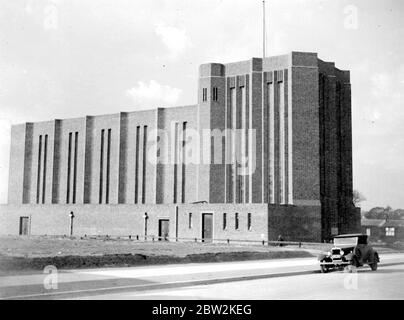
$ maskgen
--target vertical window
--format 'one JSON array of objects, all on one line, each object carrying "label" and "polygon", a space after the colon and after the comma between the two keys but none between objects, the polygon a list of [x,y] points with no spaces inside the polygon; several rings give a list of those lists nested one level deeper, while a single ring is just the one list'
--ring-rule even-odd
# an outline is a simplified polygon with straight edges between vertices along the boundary
[{"label": "vertical window", "polygon": [[187,122],[183,122],[183,126],[182,149],[182,157],[181,161],[182,165],[182,176],[181,183],[182,183],[181,187],[181,191],[182,203],[185,203],[185,189],[186,169],[185,163],[186,151],[185,147],[186,141],[186,134]]},{"label": "vertical window", "polygon": [[77,160],[78,142],[78,132],[75,132],[75,138],[74,155],[73,180],[73,204],[77,203],[76,202],[76,193],[77,175]]},{"label": "vertical window", "polygon": [[177,203],[177,183],[178,165],[178,136],[179,136],[178,132],[179,128],[178,127],[178,123],[175,123],[174,150],[174,177],[173,196],[173,202],[176,203]]},{"label": "vertical window", "polygon": [[235,213],[235,229],[238,230],[239,228],[239,213]]},{"label": "vertical window", "polygon": [[[72,194],[72,204],[76,203],[76,196],[77,174],[77,163],[78,141],[78,132],[74,132],[74,143],[73,140],[73,134],[71,131],[69,134],[68,146],[67,169],[67,177],[66,200],[66,204],[70,203],[70,195]],[[73,175],[71,174],[73,170]],[[72,184],[72,188],[71,187]]]},{"label": "vertical window", "polygon": [[39,136],[38,154],[38,158],[37,175],[37,191],[36,200],[37,204],[39,204],[40,196],[40,191],[41,173],[41,168],[42,144],[42,135]]},{"label": "vertical window", "polygon": [[213,87],[213,91],[212,95],[213,101],[218,101],[218,89],[217,87]]},{"label": "vertical window", "polygon": [[109,193],[110,175],[110,159],[111,141],[111,129],[108,129],[107,144],[107,156],[106,175],[106,204],[110,203],[109,202]]},{"label": "vertical window", "polygon": [[103,128],[101,131],[100,154],[100,166],[99,185],[99,201],[100,205],[102,203],[103,193],[103,171],[104,145],[104,137],[105,131]]},{"label": "vertical window", "polygon": [[205,101],[203,102],[207,101],[207,88],[203,88],[202,91],[202,101]]},{"label": "vertical window", "polygon": [[370,236],[371,234],[371,228],[366,228],[366,232],[367,236]]},{"label": "vertical window", "polygon": [[251,230],[252,228],[252,220],[251,213],[248,213],[247,218],[247,226],[248,230]]},{"label": "vertical window", "polygon": [[223,230],[226,230],[227,226],[227,213],[223,213]]},{"label": "vertical window", "polygon": [[393,227],[386,227],[385,230],[386,236],[393,236],[394,238],[395,234],[395,228]]},{"label": "vertical window", "polygon": [[189,229],[193,228],[192,227],[192,213],[189,213]]},{"label": "vertical window", "polygon": [[67,175],[67,180],[66,203],[69,204],[70,200],[70,185],[71,167],[71,158],[72,140],[72,134],[70,131],[69,135],[68,146],[68,152]]},{"label": "vertical window", "polygon": [[47,152],[48,140],[48,136],[47,134],[45,135],[44,148],[43,172],[42,185],[42,204],[46,203],[45,202],[46,190],[46,182],[47,164]]},{"label": "vertical window", "polygon": [[143,161],[142,169],[143,167],[142,182],[142,203],[144,204],[146,201],[146,166],[147,146],[147,131],[148,127],[146,126],[144,126],[143,138]]},{"label": "vertical window", "polygon": [[[236,148],[237,142],[236,135],[234,132],[232,135],[232,142],[231,140],[232,148],[231,146],[232,151],[231,156],[232,154],[231,169],[231,200],[230,202],[236,203],[237,201],[237,192],[236,194],[237,186],[237,177],[236,152]],[[237,129],[237,121],[236,123],[237,118],[236,97],[236,92],[235,88],[231,88],[230,90],[231,120],[231,126],[232,130]]]},{"label": "vertical window", "polygon": [[137,126],[136,130],[136,134],[135,159],[135,201],[136,205],[138,202],[138,198],[139,180],[139,148],[140,136],[139,138],[140,132],[140,126]]}]

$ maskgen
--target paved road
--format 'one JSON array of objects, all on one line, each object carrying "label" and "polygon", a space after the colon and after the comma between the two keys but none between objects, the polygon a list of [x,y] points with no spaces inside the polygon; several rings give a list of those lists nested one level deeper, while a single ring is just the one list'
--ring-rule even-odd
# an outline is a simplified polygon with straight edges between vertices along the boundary
[{"label": "paved road", "polygon": [[287,259],[257,261],[156,266],[123,268],[84,269],[61,272],[54,274],[40,274],[0,277],[0,298],[7,299],[340,299],[404,299],[404,254],[385,254],[381,256],[382,262],[377,272],[372,272],[368,267],[360,269],[357,273],[334,272],[326,274],[318,273],[318,264],[315,258]]}]

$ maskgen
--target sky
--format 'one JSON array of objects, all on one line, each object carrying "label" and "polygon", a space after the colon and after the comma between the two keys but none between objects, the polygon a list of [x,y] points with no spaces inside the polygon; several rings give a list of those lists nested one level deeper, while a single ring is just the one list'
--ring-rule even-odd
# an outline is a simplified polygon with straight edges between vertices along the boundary
[{"label": "sky", "polygon": [[[10,128],[12,124],[137,110],[158,107],[193,104],[197,102],[198,65],[209,62],[227,63],[262,56],[262,0],[0,0],[0,203],[6,203],[9,170]],[[335,61],[337,68],[351,70],[354,187],[367,199],[360,204],[363,210],[378,206],[404,207],[404,0],[267,0],[267,55],[275,55],[298,51],[316,52],[322,60]]]}]

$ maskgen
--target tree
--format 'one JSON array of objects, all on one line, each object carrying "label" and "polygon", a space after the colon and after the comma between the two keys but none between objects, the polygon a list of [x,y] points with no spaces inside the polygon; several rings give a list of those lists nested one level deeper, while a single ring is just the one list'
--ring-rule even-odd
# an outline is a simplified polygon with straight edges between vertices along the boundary
[{"label": "tree", "polygon": [[353,190],[353,203],[355,206],[359,206],[361,202],[365,201],[366,199],[359,191],[355,190]]}]

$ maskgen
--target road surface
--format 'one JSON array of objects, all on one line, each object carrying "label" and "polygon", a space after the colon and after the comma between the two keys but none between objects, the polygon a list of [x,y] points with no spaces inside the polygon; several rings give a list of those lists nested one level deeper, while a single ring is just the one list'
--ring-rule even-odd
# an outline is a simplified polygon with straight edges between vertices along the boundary
[{"label": "road surface", "polygon": [[404,299],[404,253],[381,254],[381,264],[376,272],[371,271],[369,267],[358,269],[358,273],[333,272],[325,274],[319,273],[317,258],[284,259],[237,262],[184,264],[157,266],[118,268],[84,269],[58,272],[50,267],[46,273],[0,277],[0,298],[5,299],[168,299],[176,300],[181,299]]}]

